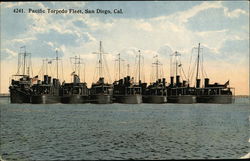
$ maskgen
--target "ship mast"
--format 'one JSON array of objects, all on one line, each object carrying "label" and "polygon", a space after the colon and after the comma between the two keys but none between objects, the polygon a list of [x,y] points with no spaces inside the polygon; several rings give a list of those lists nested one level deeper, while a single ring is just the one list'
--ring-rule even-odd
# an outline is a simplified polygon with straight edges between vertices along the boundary
[{"label": "ship mast", "polygon": [[104,53],[103,54],[102,47],[102,41],[100,41],[99,50],[99,52],[93,52],[93,54],[98,54],[99,55],[98,66],[98,74],[99,78],[102,77],[103,77],[103,73],[102,68],[103,70],[103,64],[102,64],[103,62],[102,58]]},{"label": "ship mast", "polygon": [[[21,48],[20,46],[20,51],[18,59],[18,69],[17,74],[19,75],[20,70],[22,70],[22,75],[28,75],[29,77],[29,68],[31,64],[30,60],[28,61],[27,59],[29,55],[29,59],[30,57],[30,53],[27,53],[26,50],[26,46],[22,46]],[[24,52],[22,54],[21,49],[24,48]],[[23,59],[22,61],[22,57],[23,55]],[[27,65],[27,70],[26,68]]]},{"label": "ship mast", "polygon": [[45,75],[48,75],[48,64],[52,63],[48,60],[50,59],[45,58],[47,59],[43,59],[43,68],[42,66],[43,76],[44,74],[44,67],[45,69]]},{"label": "ship mast", "polygon": [[129,70],[130,66],[131,65],[127,64],[127,76],[129,76]]},{"label": "ship mast", "polygon": [[75,56],[76,57],[70,57],[72,65],[73,64],[74,64],[73,67],[74,72],[80,77],[80,64],[84,64],[84,71],[85,69],[85,64],[83,63],[81,57],[80,59],[80,54],[79,57]]},{"label": "ship mast", "polygon": [[103,69],[102,64],[102,41],[100,41],[99,55],[99,77],[103,77],[103,74],[102,67]]},{"label": "ship mast", "polygon": [[158,59],[158,55],[157,55],[153,57],[157,59],[156,60],[153,64],[157,65],[156,66],[156,80],[158,80],[159,76],[159,69],[158,68],[160,64],[161,66],[161,64]]},{"label": "ship mast", "polygon": [[57,80],[58,78],[58,51],[56,49],[56,55],[57,67]]},{"label": "ship mast", "polygon": [[121,58],[120,54],[121,56],[120,52],[119,54],[116,55],[118,55],[118,59],[117,59],[114,61],[118,61],[118,77],[120,80],[121,72],[121,61],[125,61]]},{"label": "ship mast", "polygon": [[140,63],[141,59],[140,61],[141,57],[141,53],[139,49],[138,53],[139,51],[139,83],[140,81]]},{"label": "ship mast", "polygon": [[[181,54],[176,51],[175,50],[174,54],[170,55],[173,56],[175,56],[175,68],[176,72],[175,70],[175,76],[179,75],[178,74],[178,66],[179,66],[178,62],[178,58],[177,57],[181,55]],[[172,63],[171,62],[171,64],[172,64]],[[174,64],[174,63],[173,62],[173,64]],[[173,72],[174,72],[174,71],[173,70]],[[174,77],[174,74],[173,75]]]},{"label": "ship mast", "polygon": [[200,42],[198,45],[198,54],[197,67],[196,80],[198,79],[199,73],[199,62],[200,48]]},{"label": "ship mast", "polygon": [[25,71],[26,61],[26,47],[24,45],[24,60],[23,71],[23,75],[25,75]]},{"label": "ship mast", "polygon": [[78,66],[79,64],[78,69],[78,75],[80,78],[80,54],[78,60]]},{"label": "ship mast", "polygon": [[[74,72],[76,73],[76,68],[77,60],[77,56],[75,56],[75,61],[74,65],[75,63],[75,68]],[[79,74],[79,73],[78,72],[78,74]]]}]

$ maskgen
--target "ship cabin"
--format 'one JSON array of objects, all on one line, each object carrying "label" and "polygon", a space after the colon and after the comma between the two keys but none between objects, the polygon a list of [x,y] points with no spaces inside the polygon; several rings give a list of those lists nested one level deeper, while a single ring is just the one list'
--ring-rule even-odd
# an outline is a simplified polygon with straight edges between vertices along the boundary
[{"label": "ship cabin", "polygon": [[151,95],[166,96],[167,94],[166,85],[166,81],[164,77],[161,81],[161,79],[159,79],[155,82],[150,84],[147,88],[145,92],[145,95]]},{"label": "ship cabin", "polygon": [[126,76],[128,77],[124,77],[124,79],[120,79],[119,81],[115,81],[113,84],[114,88],[114,95],[129,95],[142,94],[142,91],[140,86],[135,84],[134,85],[133,79],[134,78],[130,79],[130,76]]},{"label": "ship cabin", "polygon": [[178,74],[176,77],[176,82],[174,85],[174,77],[172,76],[170,77],[171,81],[169,86],[168,87],[168,95],[171,96],[186,95],[195,95],[195,88],[193,87],[189,87],[189,85],[186,80],[183,80],[182,84],[180,81],[180,77]]},{"label": "ship cabin", "polygon": [[64,96],[77,95],[86,96],[90,95],[88,93],[87,83],[81,83],[80,80],[79,76],[75,74],[73,76],[73,82],[71,83],[63,83],[62,86],[62,95]]},{"label": "ship cabin", "polygon": [[200,80],[198,78],[197,83],[198,85],[196,89],[196,94],[199,95],[203,95],[207,96],[214,95],[233,95],[234,89],[235,88],[229,87],[228,88],[229,82],[228,80],[225,84],[213,83],[215,84],[209,84],[209,78],[205,78],[204,83],[204,88],[200,88],[199,85]]},{"label": "ship cabin", "polygon": [[90,90],[90,94],[93,95],[103,94],[112,95],[113,93],[113,86],[111,85],[112,84],[104,83],[104,78],[102,77],[101,76],[97,82],[92,84],[92,86]]},{"label": "ship cabin", "polygon": [[45,75],[44,76],[44,81],[39,80],[38,79],[37,84],[32,85],[33,95],[59,95],[60,91],[59,88],[60,90],[60,84],[59,79],[53,78],[52,82],[51,80],[51,76]]}]

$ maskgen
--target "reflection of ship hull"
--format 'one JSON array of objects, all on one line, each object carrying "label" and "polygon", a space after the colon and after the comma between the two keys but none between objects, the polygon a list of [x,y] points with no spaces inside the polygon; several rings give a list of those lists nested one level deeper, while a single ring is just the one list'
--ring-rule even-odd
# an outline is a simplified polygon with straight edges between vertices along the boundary
[{"label": "reflection of ship hull", "polygon": [[134,95],[114,95],[114,99],[116,103],[120,103],[131,104],[138,104],[142,103],[142,95],[136,94]]},{"label": "reflection of ship hull", "polygon": [[107,104],[112,103],[112,96],[111,95],[103,94],[96,94],[98,95],[93,95],[91,96],[89,101],[90,103],[103,104]]},{"label": "reflection of ship hull", "polygon": [[74,104],[75,103],[88,103],[89,102],[88,97],[89,96],[76,95],[73,95],[69,96],[64,96],[61,98],[61,102],[64,103]]},{"label": "reflection of ship hull", "polygon": [[156,95],[144,95],[143,98],[143,103],[158,103],[156,104],[160,103],[158,104],[162,103],[166,103],[167,101],[167,97],[166,96]]},{"label": "reflection of ship hull", "polygon": [[167,99],[167,103],[176,103],[185,104],[189,104],[196,103],[196,97],[193,95],[179,95],[175,96],[168,96]]},{"label": "reflection of ship hull", "polygon": [[22,91],[20,91],[16,89],[10,89],[10,99],[11,103],[29,103],[31,102],[30,97],[30,95]]},{"label": "reflection of ship hull", "polygon": [[199,95],[197,96],[196,97],[197,103],[208,103],[223,104],[228,104],[233,103],[233,99],[232,95]]},{"label": "reflection of ship hull", "polygon": [[60,103],[61,101],[61,97],[57,95],[47,95],[43,94],[45,95],[39,95],[35,96],[37,95],[31,97],[31,103],[36,104],[47,104]]}]

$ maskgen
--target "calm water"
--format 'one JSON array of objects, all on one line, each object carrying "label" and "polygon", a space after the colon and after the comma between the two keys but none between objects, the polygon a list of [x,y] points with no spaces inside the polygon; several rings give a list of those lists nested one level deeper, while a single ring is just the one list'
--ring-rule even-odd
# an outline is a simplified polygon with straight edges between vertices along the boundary
[{"label": "calm water", "polygon": [[69,105],[59,104],[49,105],[9,104],[7,98],[0,98],[1,122],[1,130],[0,132],[1,144],[0,154],[3,160],[55,160],[96,159],[188,159],[239,158],[250,152],[250,145],[249,141],[250,135],[249,117],[250,113],[249,100],[245,98],[237,99],[235,104],[226,105],[204,104],[181,105],[175,104],[163,104],[159,105],[151,104],[129,105],[120,104],[102,105],[89,104]]}]

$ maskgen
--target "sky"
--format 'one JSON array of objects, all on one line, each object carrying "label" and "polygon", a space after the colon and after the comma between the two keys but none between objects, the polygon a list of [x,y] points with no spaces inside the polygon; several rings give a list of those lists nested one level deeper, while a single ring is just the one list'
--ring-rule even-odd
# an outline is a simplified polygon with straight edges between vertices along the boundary
[{"label": "sky", "polygon": [[[120,53],[122,60],[122,77],[129,72],[130,75],[136,77],[136,63],[138,60],[138,50],[140,50],[142,57],[142,77],[143,81],[150,82],[154,79],[152,75],[156,73],[152,64],[156,59],[156,54],[161,64],[161,76],[166,78],[169,83],[170,71],[170,65],[171,55],[176,51],[182,55],[180,56],[182,67],[186,77],[191,76],[195,58],[197,57],[197,51],[198,43],[201,44],[202,65],[205,74],[200,78],[209,77],[211,83],[217,82],[223,84],[230,79],[230,86],[235,88],[235,94],[240,95],[249,95],[249,1],[148,1],[144,2],[136,1],[131,2],[129,1],[96,1],[94,2],[3,2],[0,4],[1,8],[1,64],[0,93],[4,93],[8,92],[8,87],[13,74],[17,74],[18,55],[21,46],[26,46],[27,52],[31,53],[32,71],[32,76],[39,75],[40,79],[42,65],[44,59],[55,59],[57,50],[60,58],[59,67],[59,76],[62,81],[70,82],[72,79],[71,74],[74,70],[71,57],[80,56],[85,65],[85,78],[82,64],[80,77],[82,81],[85,80],[90,88],[92,82],[97,82],[95,75],[96,71],[97,55],[92,53],[99,51],[99,43],[101,40],[105,54],[106,66],[110,69],[103,72],[107,75],[105,79],[110,82],[118,79],[117,70],[117,54]],[[110,10],[112,14],[94,13],[73,14],[67,13],[63,14],[47,13],[48,9],[53,10],[63,9],[66,10],[72,9],[85,11],[86,10]],[[48,64],[49,74],[55,77],[55,60],[52,64]],[[29,13],[29,9],[36,10],[45,10],[45,13]],[[24,13],[14,13],[14,9],[23,9]],[[123,14],[113,13],[114,9],[122,10]],[[183,74],[181,79],[185,79]]]}]

